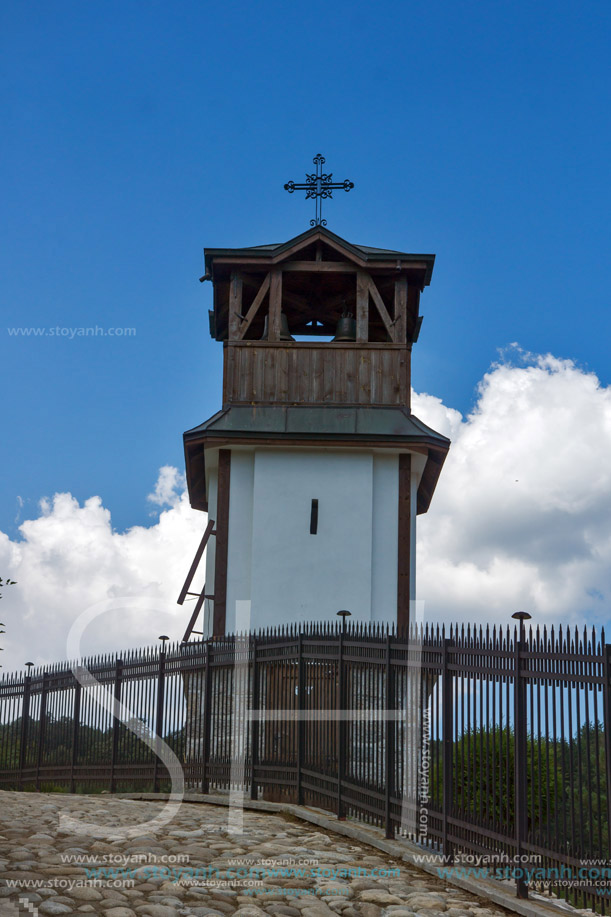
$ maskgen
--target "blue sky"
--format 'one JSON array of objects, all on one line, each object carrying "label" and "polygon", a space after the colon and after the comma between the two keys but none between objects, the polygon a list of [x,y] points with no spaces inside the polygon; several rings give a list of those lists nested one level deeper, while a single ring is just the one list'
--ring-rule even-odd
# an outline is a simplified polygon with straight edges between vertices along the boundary
[{"label": "blue sky", "polygon": [[[444,2],[314,2],[305,5],[270,2],[3,3],[0,13],[3,219],[0,251],[2,412],[0,529],[17,538],[17,521],[36,514],[38,499],[65,490],[81,501],[100,494],[118,530],[150,520],[147,499],[161,465],[183,466],[181,434],[219,408],[222,348],[207,336],[211,286],[199,284],[203,246],[246,245],[285,240],[308,228],[310,203],[282,191],[287,179],[300,180],[319,150],[337,178],[351,177],[357,187],[327,205],[329,228],[354,242],[438,254],[433,283],[422,298],[423,330],[414,354],[414,387],[465,413],[474,403],[476,386],[502,347],[516,341],[527,351],[574,359],[609,384],[609,308],[609,48],[611,8],[608,3]],[[9,337],[8,327],[78,327],[135,327],[135,337],[82,339]]]}]

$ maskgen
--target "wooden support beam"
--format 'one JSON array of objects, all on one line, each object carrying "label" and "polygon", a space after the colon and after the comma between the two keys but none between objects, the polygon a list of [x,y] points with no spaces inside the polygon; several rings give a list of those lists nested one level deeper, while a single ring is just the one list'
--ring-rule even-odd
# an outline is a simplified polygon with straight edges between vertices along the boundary
[{"label": "wooden support beam", "polygon": [[242,308],[242,298],[243,286],[241,273],[236,272],[232,272],[231,276],[229,298],[229,340],[237,340],[242,322],[241,316]]},{"label": "wooden support beam", "polygon": [[399,632],[406,632],[409,625],[410,601],[411,535],[411,454],[402,452],[399,456],[399,497],[398,520],[398,570],[397,593],[397,627]]},{"label": "wooden support beam", "polygon": [[209,520],[199,546],[197,550],[192,564],[176,604],[182,605],[183,604],[196,572],[205,548],[210,537],[214,532],[214,520]]},{"label": "wooden support beam", "polygon": [[282,264],[282,270],[292,272],[336,273],[354,273],[360,270],[359,266],[353,263],[342,261],[287,261]]},{"label": "wooden support beam", "polygon": [[394,340],[398,343],[406,343],[406,324],[407,302],[407,278],[404,276],[395,280],[394,305]]},{"label": "wooden support beam", "polygon": [[356,298],[356,343],[363,343],[368,341],[369,305],[369,275],[365,272],[357,271]]},{"label": "wooden support beam", "polygon": [[218,465],[217,504],[215,567],[213,631],[213,636],[224,636],[226,628],[226,606],[227,584],[229,510],[230,488],[231,450],[220,448]]},{"label": "wooden support beam", "polygon": [[280,341],[281,320],[282,288],[282,270],[275,269],[271,272],[269,304],[268,342],[276,342]]},{"label": "wooden support beam", "polygon": [[189,641],[190,637],[194,631],[194,628],[206,597],[205,592],[205,586],[198,598],[189,622],[182,639],[183,644]]},{"label": "wooden support beam", "polygon": [[237,340],[243,340],[248,330],[264,299],[270,288],[270,272],[265,277],[244,319],[241,323],[238,334]]},{"label": "wooden support beam", "polygon": [[406,315],[407,313],[406,330],[407,336],[409,340],[413,340],[417,338],[418,328],[420,289],[414,283],[410,283],[408,287]]},{"label": "wooden support beam", "polygon": [[[241,270],[261,271],[279,265],[286,271],[288,265],[300,265],[289,269],[298,270],[316,270],[316,261],[286,260],[294,254],[298,256],[299,250],[304,246],[299,246],[275,256],[253,258],[249,259],[244,254],[236,255],[219,256],[214,258],[214,267],[230,267],[239,265]],[[351,261],[335,261],[317,262],[322,265],[327,264],[333,266],[322,270],[330,270],[352,272],[359,270],[371,270],[388,272],[394,276],[397,271],[397,259],[368,261],[352,252],[350,255]],[[430,269],[430,261],[401,261],[400,270],[423,273]],[[337,251],[339,256],[345,258],[347,253],[338,247]],[[301,265],[310,265],[302,268]]]},{"label": "wooden support beam", "polygon": [[372,298],[381,317],[391,341],[395,342],[394,327],[384,303],[376,285],[370,275],[369,278],[369,291]]}]

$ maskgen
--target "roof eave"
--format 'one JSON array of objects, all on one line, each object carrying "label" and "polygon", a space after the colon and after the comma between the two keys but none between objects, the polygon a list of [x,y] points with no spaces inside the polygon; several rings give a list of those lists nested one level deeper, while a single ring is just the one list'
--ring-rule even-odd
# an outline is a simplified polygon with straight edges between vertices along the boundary
[{"label": "roof eave", "polygon": [[[428,511],[451,442],[444,437],[445,443],[431,436],[379,436],[352,434],[284,434],[277,435],[278,442],[285,445],[309,443],[322,445],[326,442],[331,442],[335,445],[344,440],[346,444],[368,446],[382,445],[409,450],[410,446],[425,446],[427,450],[425,467],[420,480],[417,496],[417,515],[423,514]],[[224,445],[242,445],[251,443],[255,445],[265,439],[267,445],[272,444],[276,436],[265,433],[218,431],[202,431],[192,430],[183,435],[190,505],[195,509],[207,511],[207,483],[205,467],[205,448],[219,448]]]},{"label": "roof eave", "polygon": [[316,226],[272,248],[204,248],[206,275],[211,275],[214,262],[217,258],[235,258],[236,262],[247,260],[272,263],[277,261],[284,252],[314,237],[328,238],[358,261],[370,264],[392,260],[407,262],[406,267],[412,262],[424,262],[426,266],[423,285],[429,285],[432,275],[435,259],[435,254],[408,253],[389,250],[367,251],[337,235],[325,227]]}]

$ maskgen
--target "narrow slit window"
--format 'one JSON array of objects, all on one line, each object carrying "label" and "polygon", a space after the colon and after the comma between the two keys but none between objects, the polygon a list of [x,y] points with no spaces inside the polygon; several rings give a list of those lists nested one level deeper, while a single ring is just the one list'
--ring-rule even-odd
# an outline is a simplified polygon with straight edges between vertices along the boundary
[{"label": "narrow slit window", "polygon": [[310,534],[317,534],[318,522],[318,499],[312,499],[311,504],[310,532]]}]

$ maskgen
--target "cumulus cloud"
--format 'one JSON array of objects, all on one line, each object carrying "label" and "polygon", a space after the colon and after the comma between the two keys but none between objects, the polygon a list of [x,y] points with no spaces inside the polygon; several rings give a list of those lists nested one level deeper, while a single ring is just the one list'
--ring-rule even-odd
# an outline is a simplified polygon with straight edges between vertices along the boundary
[{"label": "cumulus cloud", "polygon": [[[163,467],[152,495],[152,503],[168,506],[149,527],[135,526],[122,533],[113,530],[110,513],[97,495],[81,504],[66,492],[40,501],[40,516],[21,523],[19,540],[13,541],[0,532],[0,570],[19,584],[4,591],[2,602],[2,619],[6,624],[1,662],[5,671],[21,667],[25,661],[45,663],[66,658],[66,639],[72,623],[89,607],[104,600],[121,599],[122,607],[99,617],[85,633],[82,652],[97,654],[155,642],[162,632],[179,639],[184,630],[187,605],[181,608],[175,602],[207,521],[205,515],[190,508],[183,481],[177,469]],[[201,576],[194,581],[194,589],[202,586]]]},{"label": "cumulus cloud", "polygon": [[[429,394],[414,394],[413,411],[424,421],[454,441],[428,515],[418,517],[418,595],[424,601],[425,619],[507,623],[515,610],[526,608],[539,623],[603,623],[611,617],[611,391],[601,386],[595,374],[549,355],[529,355],[514,347],[480,381],[475,409],[466,417]],[[109,511],[96,495],[81,505],[68,493],[41,500],[39,517],[22,522],[18,541],[0,533],[0,573],[19,582],[4,592],[1,611],[7,625],[2,662],[5,671],[20,667],[27,660],[46,663],[65,658],[66,637],[72,623],[88,606],[105,599],[120,599],[123,607],[98,619],[87,632],[83,652],[101,653],[154,642],[160,633],[180,638],[190,606],[178,607],[175,601],[206,524],[206,516],[189,508],[182,475],[175,467],[163,466],[148,500],[155,509],[156,521],[120,533],[113,530]],[[201,574],[193,590],[202,588]]]},{"label": "cumulus cloud", "polygon": [[611,607],[611,413],[611,389],[601,386],[595,374],[549,355],[530,355],[515,347],[481,379],[474,412],[457,422],[456,413],[426,396],[414,396],[414,412],[453,438],[453,445],[427,517],[419,517],[419,594],[433,618],[506,622],[513,611],[525,608],[541,623],[601,623],[609,619]]},{"label": "cumulus cloud", "polygon": [[[161,467],[158,476],[153,492],[148,495],[147,500],[157,506],[161,507],[168,506],[173,507],[178,504],[186,486],[186,480],[185,475],[172,466],[167,465]],[[155,515],[154,511],[151,515]]]}]

